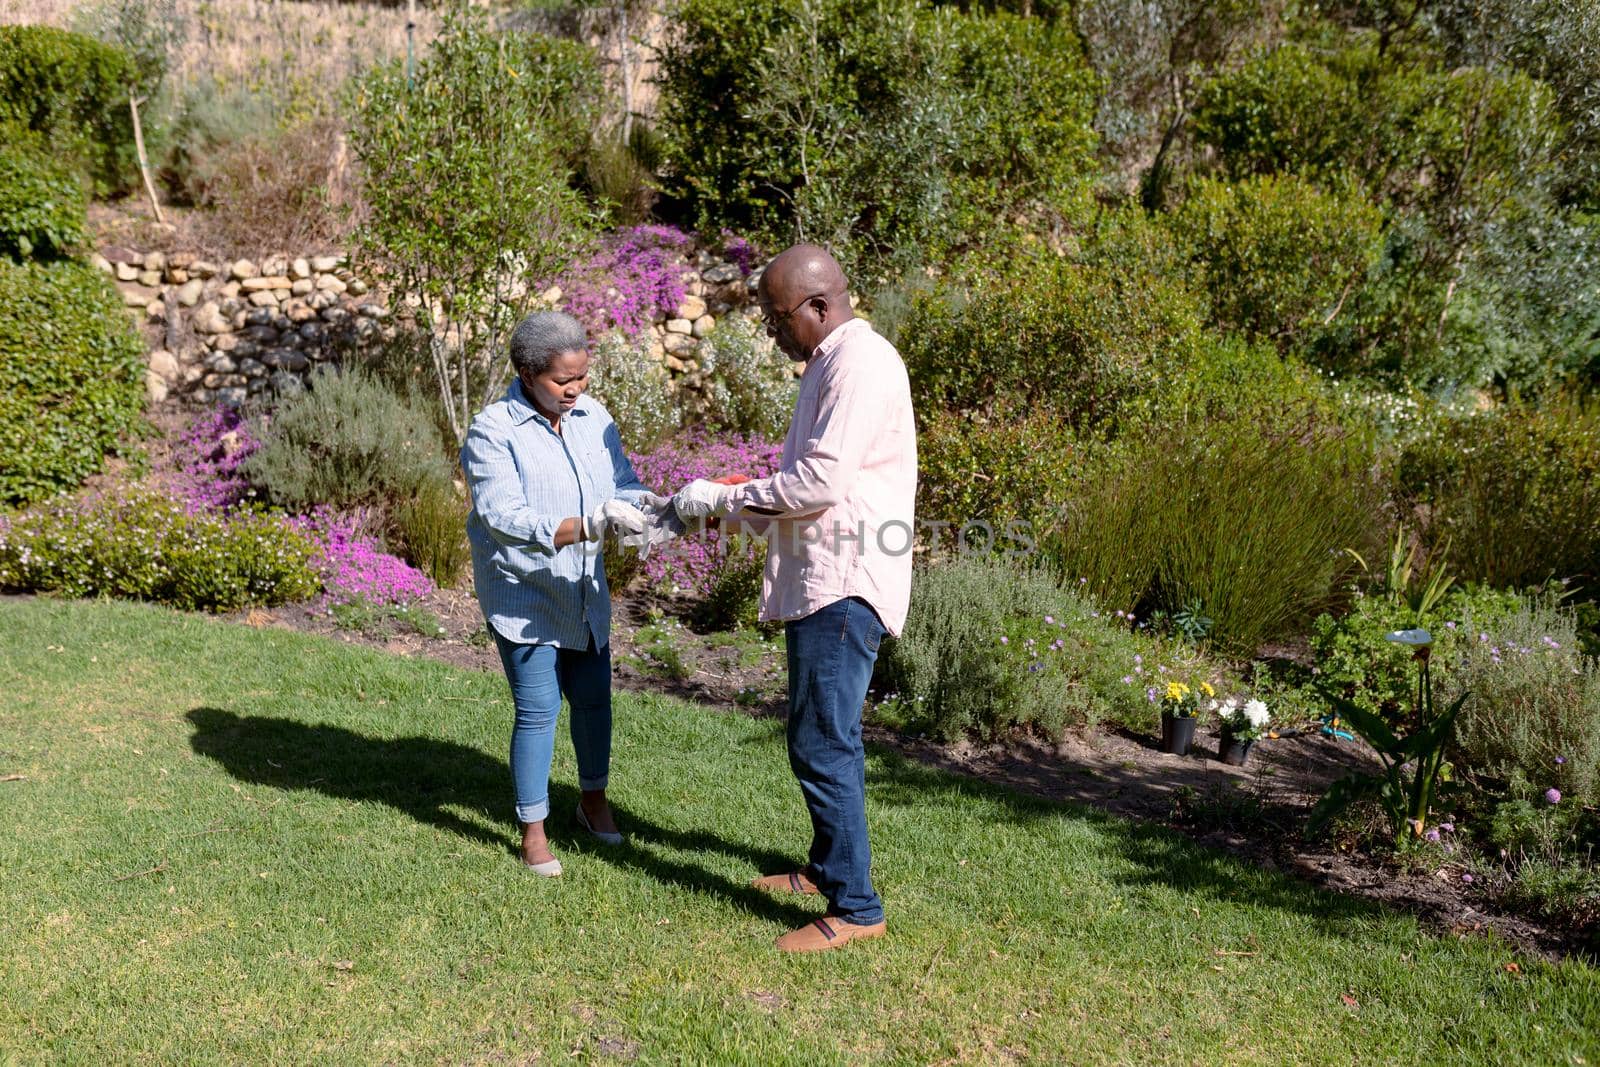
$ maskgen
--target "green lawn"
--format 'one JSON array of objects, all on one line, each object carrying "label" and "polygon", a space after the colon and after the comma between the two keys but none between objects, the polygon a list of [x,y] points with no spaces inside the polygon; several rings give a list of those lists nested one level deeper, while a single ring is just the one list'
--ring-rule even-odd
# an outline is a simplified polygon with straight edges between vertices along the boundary
[{"label": "green lawn", "polygon": [[566,814],[576,801],[570,746],[558,746],[552,830],[568,874],[555,882],[527,875],[514,859],[506,749],[510,709],[501,677],[134,605],[0,601],[0,776],[0,812],[0,1061],[453,1062],[593,1061],[692,1062],[1365,1062],[1600,1063],[1600,976],[1583,964],[1541,965],[1488,941],[1434,938],[1411,920],[1241,864],[1168,833],[947,776],[879,754],[869,769],[877,880],[889,908],[890,938],[818,957],[780,958],[771,939],[817,913],[815,901],[771,899],[746,888],[752,875],[782,868],[802,852],[809,830],[783,754],[780,725],[658,698],[620,697],[612,795],[633,845],[605,851],[574,838]]}]

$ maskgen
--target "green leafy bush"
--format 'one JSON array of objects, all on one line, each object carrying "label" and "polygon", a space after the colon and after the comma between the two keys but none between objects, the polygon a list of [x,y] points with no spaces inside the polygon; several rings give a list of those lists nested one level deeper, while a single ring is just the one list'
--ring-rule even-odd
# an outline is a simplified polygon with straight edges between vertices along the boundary
[{"label": "green leafy bush", "polygon": [[664,365],[651,358],[647,350],[618,332],[610,332],[601,337],[592,348],[589,390],[604,406],[615,422],[624,445],[637,453],[649,450],[681,427],[683,416]]},{"label": "green leafy bush", "polygon": [[1210,617],[1210,639],[1228,650],[1251,654],[1264,641],[1295,633],[1335,598],[1353,563],[1343,550],[1372,541],[1380,493],[1369,445],[1363,437],[1307,416],[1298,426],[1288,417],[1279,424],[1243,417],[1219,422],[1151,421],[1094,456],[1051,551],[1064,578],[1081,578],[1100,602],[1145,616],[1154,611]]},{"label": "green leafy bush", "polygon": [[1161,371],[1192,361],[1202,337],[1201,304],[1180,282],[1067,261],[1045,253],[978,268],[965,277],[916,296],[899,341],[920,409],[939,408],[967,415],[989,414],[1010,407],[1050,413],[1079,429],[1113,421],[1123,403],[1153,387]]},{"label": "green leafy bush", "polygon": [[62,257],[85,243],[85,194],[80,179],[73,170],[46,152],[37,138],[14,127],[0,126],[0,254],[22,259]]},{"label": "green leafy bush", "polygon": [[901,265],[989,237],[997,223],[1032,205],[1060,206],[1077,198],[1091,169],[1092,79],[1071,29],[1061,21],[963,13],[911,0],[864,6],[837,0],[688,0],[677,11],[675,33],[661,58],[661,122],[675,191],[690,201],[700,228],[713,233],[721,226],[764,236],[779,246],[795,236],[829,242],[854,266]]},{"label": "green leafy bush", "polygon": [[309,538],[274,515],[237,510],[231,513],[193,512],[158,490],[137,486],[116,495],[61,499],[20,514],[0,528],[0,588],[10,591],[59,593],[71,597],[109,596],[154,601],[187,610],[231,610],[254,604],[277,604],[311,597],[321,586],[311,563],[316,548]]},{"label": "green leafy bush", "polygon": [[1157,722],[1157,709],[1146,690],[1166,670],[1189,674],[1218,674],[1193,651],[1138,634],[1103,614],[1089,601],[1042,574],[998,557],[968,556],[941,561],[917,571],[908,621],[900,638],[886,641],[879,662],[878,686],[886,693],[879,712],[905,728],[924,731],[946,740],[973,733],[992,738],[1018,727],[1030,727],[1056,737],[1066,725],[1108,720],[1141,730]]},{"label": "green leafy bush", "polygon": [[999,529],[1012,520],[1028,522],[1037,530],[1047,530],[1058,520],[1074,490],[1083,451],[1069,425],[1047,411],[998,413],[988,418],[967,418],[936,411],[925,412],[918,438],[918,515],[921,519],[955,522],[983,519]]},{"label": "green leafy bush", "polygon": [[793,412],[797,388],[792,363],[767,339],[759,326],[742,315],[724,316],[697,352],[704,380],[705,421],[709,426],[729,433],[754,434],[770,440],[782,440]]},{"label": "green leafy bush", "polygon": [[262,446],[247,459],[241,471],[275,503],[295,511],[307,511],[319,504],[342,510],[365,505],[392,505],[414,500],[430,483],[449,482],[451,472],[434,425],[426,414],[365,372],[349,370],[339,374],[324,372],[315,375],[308,390],[283,402],[257,429]]},{"label": "green leafy bush", "polygon": [[13,123],[43,136],[54,152],[78,165],[93,178],[96,195],[108,195],[129,187],[137,169],[128,93],[138,74],[123,51],[87,36],[42,26],[0,26],[0,126]]},{"label": "green leafy bush", "polygon": [[1463,579],[1512,588],[1540,584],[1554,577],[1594,595],[1594,576],[1600,572],[1600,407],[1578,398],[1550,398],[1540,406],[1517,402],[1460,417],[1437,416],[1431,432],[1417,433],[1398,459],[1396,474],[1401,506],[1424,517],[1423,533],[1430,546],[1447,551],[1449,564]]},{"label": "green leafy bush", "polygon": [[1172,223],[1198,268],[1198,284],[1211,295],[1213,316],[1218,323],[1254,338],[1269,339],[1285,349],[1304,348],[1307,336],[1317,334],[1338,316],[1352,291],[1363,282],[1382,249],[1382,212],[1357,191],[1325,191],[1295,175],[1266,175],[1232,183],[1214,180],[1197,182]]},{"label": "green leafy bush", "polygon": [[[592,50],[580,44],[534,33],[496,32],[484,10],[470,5],[450,8],[436,39],[411,75],[399,61],[377,67],[359,79],[349,135],[350,148],[359,160],[368,212],[358,234],[361,253],[386,275],[401,315],[426,333],[440,325],[445,335],[429,368],[456,440],[464,439],[472,414],[504,389],[508,335],[581,245],[594,213],[574,187],[592,129],[598,124],[601,79]],[[450,309],[444,324],[431,321],[440,306]]]},{"label": "green leafy bush", "polygon": [[694,622],[710,630],[759,629],[775,633],[777,624],[763,624],[758,620],[767,543],[763,538],[733,535],[716,550],[726,554],[713,573],[706,591],[693,608]]},{"label": "green leafy bush", "polygon": [[122,436],[138,427],[144,396],[142,346],[112,285],[94,269],[72,261],[16,264],[0,256],[0,438],[0,502],[30,501],[74,486],[99,469],[107,452],[113,450]]},{"label": "green leafy bush", "polygon": [[1469,690],[1473,695],[1457,722],[1454,755],[1460,770],[1506,783],[1523,781],[1541,791],[1552,785],[1578,805],[1595,799],[1600,782],[1600,664],[1580,651],[1573,614],[1550,599],[1524,598],[1494,619],[1470,619],[1453,655],[1445,659],[1444,691],[1452,696]]},{"label": "green leafy bush", "polygon": [[[1449,665],[1467,643],[1522,608],[1518,595],[1485,589],[1457,588],[1428,612],[1420,614],[1401,599],[1383,594],[1356,597],[1343,615],[1323,613],[1313,623],[1311,642],[1319,687],[1391,722],[1399,721],[1414,704],[1417,680],[1415,661],[1384,636],[1392,631],[1422,627],[1435,636],[1434,659],[1436,674],[1443,681]],[[1447,708],[1459,693],[1440,689],[1439,703]],[[1469,717],[1474,700],[1462,718]]]}]

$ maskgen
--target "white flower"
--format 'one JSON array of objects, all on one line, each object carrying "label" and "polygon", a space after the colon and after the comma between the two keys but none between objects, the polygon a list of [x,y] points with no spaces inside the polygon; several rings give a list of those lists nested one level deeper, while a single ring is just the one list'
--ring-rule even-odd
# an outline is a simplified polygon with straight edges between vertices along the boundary
[{"label": "white flower", "polygon": [[1243,713],[1252,728],[1258,729],[1266,725],[1270,718],[1269,712],[1264,702],[1258,699],[1253,699],[1244,704]]},{"label": "white flower", "polygon": [[1427,630],[1418,628],[1404,630],[1392,631],[1385,635],[1386,640],[1392,642],[1418,648],[1430,647],[1433,642],[1432,636]]}]

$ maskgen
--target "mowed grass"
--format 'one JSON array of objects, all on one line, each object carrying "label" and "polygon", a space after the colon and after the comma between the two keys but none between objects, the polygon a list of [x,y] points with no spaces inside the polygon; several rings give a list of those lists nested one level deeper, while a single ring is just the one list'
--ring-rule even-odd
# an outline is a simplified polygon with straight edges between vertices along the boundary
[{"label": "mowed grass", "polygon": [[1242,864],[1161,830],[1028,798],[875,754],[868,771],[878,884],[889,909],[890,937],[821,956],[782,958],[771,939],[820,912],[814,898],[771,899],[746,887],[751,877],[801,856],[810,832],[784,757],[780,725],[664,699],[619,696],[612,789],[628,847],[594,848],[574,836],[571,746],[558,746],[552,828],[568,874],[552,882],[526,874],[513,857],[508,770],[509,703],[501,677],[135,605],[0,601],[0,779],[0,832],[0,1062],[855,1062],[1234,1063],[1600,1062],[1600,979],[1587,965],[1535,963],[1490,940],[1437,938],[1409,919]]}]

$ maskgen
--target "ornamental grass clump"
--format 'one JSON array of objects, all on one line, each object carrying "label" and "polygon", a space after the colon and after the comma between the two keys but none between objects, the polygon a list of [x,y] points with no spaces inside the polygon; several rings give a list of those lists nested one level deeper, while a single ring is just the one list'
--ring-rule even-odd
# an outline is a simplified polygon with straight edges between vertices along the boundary
[{"label": "ornamental grass clump", "polygon": [[317,549],[310,538],[275,514],[239,509],[229,513],[197,511],[152,488],[138,485],[115,493],[60,498],[20,514],[0,528],[0,589],[18,592],[50,592],[72,597],[106,596],[151,601],[182,609],[225,611],[252,605],[271,605],[304,599],[315,594],[320,585],[312,563]]}]

